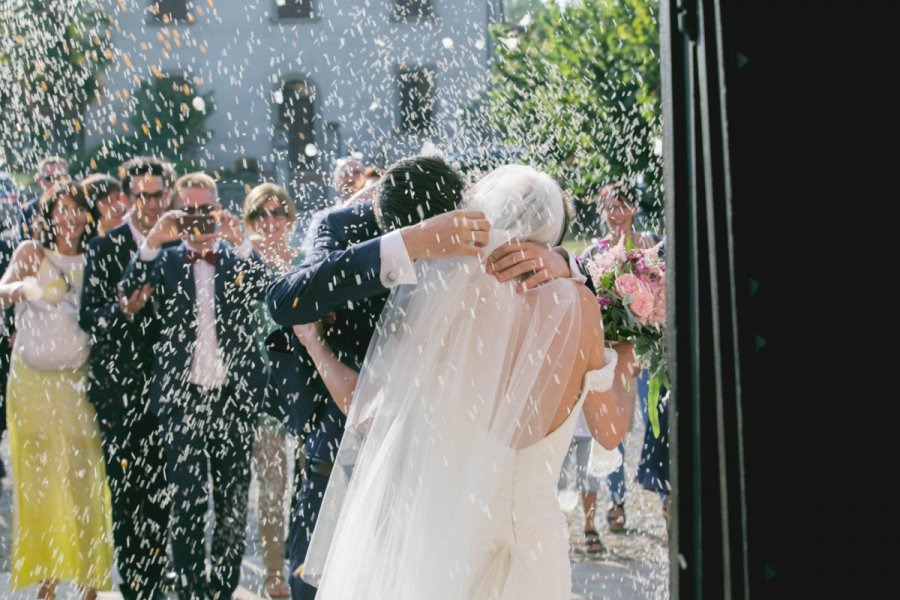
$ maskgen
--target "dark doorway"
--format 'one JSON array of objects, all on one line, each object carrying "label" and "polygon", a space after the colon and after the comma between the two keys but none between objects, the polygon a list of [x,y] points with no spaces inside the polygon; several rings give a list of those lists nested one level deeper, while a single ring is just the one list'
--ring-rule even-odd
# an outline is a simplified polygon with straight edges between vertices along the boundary
[{"label": "dark doorway", "polygon": [[676,410],[671,419],[676,517],[671,528],[672,598],[891,598],[887,566],[896,551],[887,530],[893,503],[885,495],[886,475],[897,470],[885,400],[896,395],[889,377],[896,322],[893,309],[878,311],[881,295],[867,296],[855,283],[891,277],[882,269],[895,253],[892,220],[885,226],[887,154],[874,150],[873,135],[885,140],[889,117],[874,108],[887,95],[886,58],[892,51],[886,24],[895,22],[880,5],[870,11],[835,3],[751,3],[734,0],[662,1],[661,18],[665,114],[668,249],[674,295],[671,363]]}]

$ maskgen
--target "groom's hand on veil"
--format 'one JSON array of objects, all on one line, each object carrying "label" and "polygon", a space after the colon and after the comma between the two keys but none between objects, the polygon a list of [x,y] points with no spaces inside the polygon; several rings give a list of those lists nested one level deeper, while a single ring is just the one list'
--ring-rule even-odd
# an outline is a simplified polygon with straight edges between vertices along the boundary
[{"label": "groom's hand on veil", "polygon": [[571,276],[571,272],[568,262],[563,256],[544,245],[532,242],[526,242],[513,241],[504,244],[497,248],[488,258],[486,267],[487,273],[494,275],[499,281],[504,282],[518,277],[524,279],[517,286],[517,291],[522,292],[532,289],[558,278],[567,278]]},{"label": "groom's hand on veil", "polygon": [[445,258],[463,256],[481,257],[482,249],[488,244],[490,225],[483,213],[478,211],[454,210],[427,219],[417,224],[405,227],[400,230],[404,244],[411,259]]}]

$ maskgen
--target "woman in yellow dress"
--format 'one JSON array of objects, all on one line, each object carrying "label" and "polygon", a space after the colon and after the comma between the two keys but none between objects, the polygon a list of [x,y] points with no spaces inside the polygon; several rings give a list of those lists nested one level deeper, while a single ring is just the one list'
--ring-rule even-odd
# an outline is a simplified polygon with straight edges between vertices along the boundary
[{"label": "woman in yellow dress", "polygon": [[88,203],[82,187],[64,183],[50,188],[41,199],[35,240],[20,243],[0,283],[0,309],[15,304],[17,333],[13,347],[7,393],[7,413],[14,491],[11,584],[14,590],[40,583],[39,598],[52,599],[59,579],[73,582],[83,591],[84,600],[93,600],[97,590],[111,588],[112,551],[110,501],[95,411],[86,399],[88,336],[78,327],[77,319],[84,264],[84,251],[91,232]]}]

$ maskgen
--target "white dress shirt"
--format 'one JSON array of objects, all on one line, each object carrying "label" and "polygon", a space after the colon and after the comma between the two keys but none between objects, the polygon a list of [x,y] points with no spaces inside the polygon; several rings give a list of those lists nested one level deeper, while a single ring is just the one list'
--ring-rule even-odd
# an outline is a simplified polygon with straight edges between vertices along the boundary
[{"label": "white dress shirt", "polygon": [[145,236],[134,224],[130,215],[124,220],[128,225],[133,237],[137,247],[139,248],[143,245],[146,240]]},{"label": "white dress shirt", "polygon": [[[195,289],[195,312],[197,321],[196,342],[193,351],[190,371],[189,382],[195,385],[206,388],[221,388],[227,381],[227,370],[222,358],[216,335],[215,273],[216,267],[204,260],[197,260],[192,267]],[[151,263],[159,254],[160,249],[150,249],[144,242],[140,249],[140,260]],[[252,245],[248,237],[234,251],[239,259],[246,260],[252,252]],[[185,241],[184,246],[189,251],[200,252]]]}]

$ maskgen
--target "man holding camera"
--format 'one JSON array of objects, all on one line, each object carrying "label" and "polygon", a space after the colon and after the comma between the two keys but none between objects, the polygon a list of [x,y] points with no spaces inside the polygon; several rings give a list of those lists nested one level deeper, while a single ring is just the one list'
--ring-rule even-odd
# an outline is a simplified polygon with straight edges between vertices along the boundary
[{"label": "man holding camera", "polygon": [[[151,296],[157,304],[162,333],[154,349],[154,367],[149,390],[149,407],[160,420],[166,453],[169,488],[171,496],[171,538],[179,597],[228,598],[237,586],[243,554],[254,420],[267,383],[267,372],[254,330],[253,301],[263,299],[267,282],[266,268],[243,233],[239,219],[218,205],[216,182],[204,173],[190,173],[175,182],[177,209],[164,214],[151,230],[121,282],[126,295],[151,285]],[[215,520],[210,560],[212,567],[208,582],[205,571],[204,527],[209,493],[206,482],[211,475]],[[163,249],[165,243],[178,240],[183,243]]]},{"label": "man holding camera", "polygon": [[147,300],[151,289],[145,285],[126,296],[117,287],[122,275],[150,231],[170,204],[170,190],[174,177],[170,163],[151,157],[136,157],[120,166],[121,187],[130,205],[129,219],[102,237],[95,237],[89,244],[78,323],[92,338],[88,398],[95,408],[101,431],[107,475],[112,501],[113,532],[119,571],[123,579],[120,589],[125,600],[161,598],[167,561],[166,544],[169,511],[166,502],[165,460],[156,416],[147,411],[143,392],[153,366],[153,344],[159,332],[159,325]]}]

